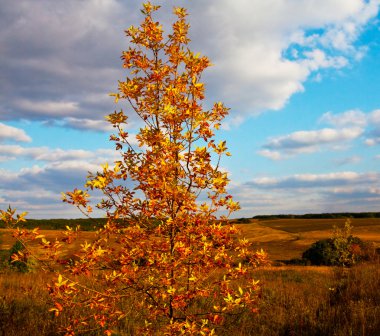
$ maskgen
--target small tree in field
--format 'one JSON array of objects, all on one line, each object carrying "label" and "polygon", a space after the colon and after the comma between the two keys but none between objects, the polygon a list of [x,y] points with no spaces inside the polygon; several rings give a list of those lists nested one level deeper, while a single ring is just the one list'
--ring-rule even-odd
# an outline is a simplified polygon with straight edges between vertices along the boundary
[{"label": "small tree in field", "polygon": [[[119,83],[118,92],[113,94],[116,101],[125,101],[129,106],[129,111],[137,114],[143,124],[137,135],[138,146],[132,146],[126,129],[127,115],[121,110],[106,117],[116,130],[111,137],[122,157],[111,166],[105,164],[101,171],[90,175],[86,185],[88,190],[75,190],[64,195],[64,201],[74,205],[87,215],[91,212],[88,191],[98,189],[105,196],[97,206],[105,211],[108,219],[107,224],[97,232],[97,240],[83,244],[74,261],[70,262],[50,290],[55,302],[54,312],[58,316],[61,311],[78,307],[85,308],[80,316],[72,318],[66,332],[72,334],[95,324],[110,334],[113,327],[131,311],[135,313],[139,334],[193,335],[198,334],[214,334],[227,317],[247,309],[255,312],[257,308],[258,282],[252,279],[249,270],[266,261],[264,252],[253,252],[248,241],[237,237],[237,229],[228,223],[227,216],[240,207],[225,190],[228,183],[227,174],[219,169],[219,160],[224,155],[229,155],[225,141],[216,144],[213,134],[229,111],[221,102],[215,103],[210,110],[204,110],[202,103],[205,91],[200,75],[211,64],[208,58],[192,52],[189,48],[187,14],[185,8],[174,8],[176,19],[168,36],[164,37],[162,26],[152,16],[160,8],[147,2],[142,8],[144,19],[139,27],[131,27],[125,32],[132,44],[122,55],[123,65],[128,71],[128,77]],[[228,215],[217,218],[217,211],[222,209]],[[44,246],[51,249],[54,244],[45,241]],[[69,232],[65,241],[72,240]]]},{"label": "small tree in field", "polygon": [[333,230],[333,236],[330,238],[317,241],[303,253],[302,257],[307,260],[308,260],[313,264],[319,265],[340,266],[352,266],[360,262],[373,258],[374,252],[373,247],[359,238],[352,235],[352,228],[351,222],[348,218],[342,228],[334,225]]}]

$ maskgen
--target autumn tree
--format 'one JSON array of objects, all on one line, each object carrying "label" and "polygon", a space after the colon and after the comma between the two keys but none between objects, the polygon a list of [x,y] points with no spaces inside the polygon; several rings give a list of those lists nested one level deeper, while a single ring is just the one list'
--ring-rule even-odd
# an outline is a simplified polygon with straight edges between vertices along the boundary
[{"label": "autumn tree", "polygon": [[[67,264],[50,290],[55,302],[54,312],[58,316],[62,311],[84,306],[83,315],[72,319],[66,329],[67,335],[86,328],[94,323],[108,333],[127,316],[130,309],[137,313],[139,333],[176,335],[215,334],[227,317],[248,310],[257,311],[258,282],[252,279],[251,269],[264,262],[266,257],[264,252],[254,252],[246,239],[239,238],[238,230],[228,222],[228,216],[240,207],[227,192],[228,177],[219,164],[222,156],[229,155],[225,141],[215,142],[214,131],[219,129],[221,121],[228,113],[228,109],[219,101],[209,109],[204,109],[205,87],[201,80],[202,72],[211,65],[208,58],[192,52],[189,48],[187,13],[184,8],[174,8],[175,19],[171,33],[165,36],[161,25],[153,19],[159,7],[148,3],[143,4],[142,12],[144,19],[138,27],[131,26],[125,33],[130,43],[121,58],[127,73],[126,79],[119,82],[118,91],[112,94],[116,102],[126,103],[128,109],[113,112],[107,118],[116,131],[110,138],[120,153],[120,161],[103,165],[101,171],[89,175],[85,190],[76,189],[63,195],[64,201],[74,205],[87,215],[91,212],[89,193],[98,189],[104,196],[96,206],[105,211],[108,220],[106,225],[98,231],[96,240],[84,243],[74,258]],[[136,137],[139,145],[133,145],[126,128],[129,113],[137,115],[142,125]],[[65,240],[70,242],[72,236],[69,231]],[[50,242],[45,241],[44,246],[49,249]],[[217,217],[221,210],[227,215]],[[128,310],[122,303],[128,301]]]}]

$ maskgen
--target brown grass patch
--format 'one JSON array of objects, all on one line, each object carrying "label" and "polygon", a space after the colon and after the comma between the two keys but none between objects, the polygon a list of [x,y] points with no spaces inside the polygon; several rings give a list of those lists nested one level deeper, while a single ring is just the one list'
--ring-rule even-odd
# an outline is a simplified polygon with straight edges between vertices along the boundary
[{"label": "brown grass patch", "polygon": [[[331,237],[333,232],[333,226],[343,226],[346,219],[278,219],[276,220],[263,220],[261,221],[253,220],[248,224],[236,224],[242,230],[242,235],[253,242],[256,248],[262,248],[267,251],[271,260],[278,260],[283,261],[301,257],[302,253],[316,241]],[[380,246],[380,218],[360,218],[358,219],[352,219],[353,235],[357,236],[363,240],[373,242],[376,246]]]},{"label": "brown grass patch", "polygon": [[[262,283],[262,290],[259,313],[255,315],[248,313],[226,319],[226,329],[218,329],[218,335],[235,335],[239,336],[258,335],[264,336],[275,335],[334,335],[338,336],[353,335],[380,335],[380,268],[378,263],[359,265],[347,270],[321,266],[281,266],[260,268],[254,271],[254,277]],[[0,335],[20,336],[27,335],[57,335],[59,326],[69,318],[81,312],[68,312],[56,319],[48,311],[52,304],[46,289],[46,285],[54,275],[40,271],[30,274],[22,274],[6,270],[0,273]],[[241,225],[242,235],[255,242],[256,247],[266,249],[273,260],[286,260],[299,257],[306,248],[313,242],[330,236],[332,226],[337,220],[285,220],[287,221],[270,221],[269,225],[264,221]],[[121,302],[121,309],[128,311],[128,317],[121,321],[116,335],[133,335],[137,324],[136,313],[132,308],[132,301]],[[380,238],[380,228],[376,221],[364,219],[354,228],[354,234],[362,238],[366,237],[377,243]],[[65,253],[70,253],[77,249],[85,240],[90,241],[95,238],[95,232],[82,232],[74,243],[68,246]],[[0,250],[8,249],[14,242],[10,230],[0,230]],[[42,230],[48,239],[62,238],[62,231]],[[285,230],[284,224],[289,224],[290,229]],[[87,335],[101,335],[94,332]],[[273,227],[276,222],[279,228]]]},{"label": "brown grass patch", "polygon": [[[255,248],[262,248],[268,252],[270,259],[275,260],[289,260],[295,258],[300,258],[303,252],[315,241],[331,237],[333,225],[344,226],[345,219],[288,219],[266,220],[259,221],[251,219],[249,224],[236,224],[242,230],[242,235],[254,243]],[[357,219],[352,219],[353,230],[353,234],[366,241],[374,242],[376,246],[380,246],[380,218],[359,218]],[[64,254],[71,254],[78,250],[85,240],[89,242],[95,239],[95,232],[86,231],[82,231],[73,243],[65,246]],[[11,231],[4,229],[0,229],[0,250],[7,250],[14,244],[15,240],[11,235]],[[62,231],[58,230],[42,230],[41,233],[46,235],[46,238],[50,240],[59,239],[63,236]]]}]

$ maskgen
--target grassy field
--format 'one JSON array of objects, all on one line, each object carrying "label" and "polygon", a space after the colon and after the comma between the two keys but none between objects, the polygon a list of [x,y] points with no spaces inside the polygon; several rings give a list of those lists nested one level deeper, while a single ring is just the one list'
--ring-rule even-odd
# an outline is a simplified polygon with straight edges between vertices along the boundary
[{"label": "grassy field", "polygon": [[[256,248],[262,248],[267,251],[271,260],[274,261],[289,260],[295,258],[299,258],[304,251],[315,241],[331,237],[334,225],[340,226],[344,225],[345,219],[291,219],[259,220],[251,219],[249,223],[241,224],[236,223],[241,231],[241,235],[247,238],[254,243]],[[380,248],[380,218],[352,218],[353,234],[366,241],[370,241]],[[0,250],[7,250],[14,244],[15,239],[11,237],[10,231],[6,229],[0,229]],[[91,241],[94,237],[94,231],[82,231],[76,241],[69,249],[73,251],[81,244],[85,241]],[[51,240],[61,236],[62,234],[60,230],[41,230],[41,233]]]},{"label": "grassy field", "polygon": [[[300,258],[303,252],[315,241],[331,237],[334,224],[340,227],[344,225],[345,219],[279,219],[275,220],[253,220],[249,223],[243,224],[238,224],[243,236],[254,242],[256,247],[261,248],[268,252],[269,256],[272,261],[284,261],[296,258]],[[359,218],[352,219],[353,235],[357,236],[365,241],[372,241],[378,248],[380,245],[380,218]]]},{"label": "grassy field", "polygon": [[[300,257],[301,253],[315,241],[331,236],[333,225],[342,225],[345,220],[335,219],[280,219],[261,221],[254,220],[246,224],[239,224],[243,235],[254,242],[256,247],[266,249],[274,265],[283,265],[257,269],[253,276],[262,282],[262,290],[259,313],[254,316],[247,313],[227,320],[224,329],[218,330],[218,334],[243,336],[254,335],[333,335],[340,336],[353,335],[370,336],[380,335],[380,265],[378,261],[360,265],[347,269],[328,267],[298,266],[286,266],[279,262]],[[23,274],[0,268],[0,336],[45,335],[57,335],[57,330],[60,325],[73,316],[76,312],[68,312],[55,319],[47,310],[52,306],[45,285],[53,275],[41,272]],[[352,223],[354,227],[354,234],[365,240],[372,241],[380,247],[380,219],[354,219]],[[135,312],[131,311],[125,320],[120,321],[119,329],[115,331],[115,335],[137,335],[135,331]],[[9,231],[2,229],[0,233],[0,255],[6,256],[14,241]],[[94,232],[82,232],[78,240],[70,249],[75,250],[82,241],[94,239]],[[60,231],[44,229],[43,233],[50,239],[60,235]],[[120,303],[123,309],[129,308],[131,303],[127,300]],[[96,331],[84,335],[97,335]]]}]

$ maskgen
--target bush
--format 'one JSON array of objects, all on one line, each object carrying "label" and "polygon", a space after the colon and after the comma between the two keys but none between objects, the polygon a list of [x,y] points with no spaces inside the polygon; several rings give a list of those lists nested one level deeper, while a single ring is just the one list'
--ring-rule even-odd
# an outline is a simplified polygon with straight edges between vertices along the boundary
[{"label": "bush", "polygon": [[343,266],[351,266],[361,261],[371,259],[374,253],[372,253],[373,247],[369,244],[364,242],[359,238],[351,235],[352,228],[349,219],[343,228],[334,228],[334,234],[332,238],[317,241],[307,250],[303,253],[302,258],[309,261],[312,265]]},{"label": "bush", "polygon": [[[34,271],[37,267],[38,265],[38,261],[34,258],[32,256],[28,256],[24,252],[25,248],[23,244],[19,241],[17,240],[14,245],[13,245],[9,251],[9,253],[8,264],[11,268],[23,273],[26,273]],[[23,260],[19,260],[13,261],[11,256],[18,253],[22,251],[25,257],[24,256]]]}]

